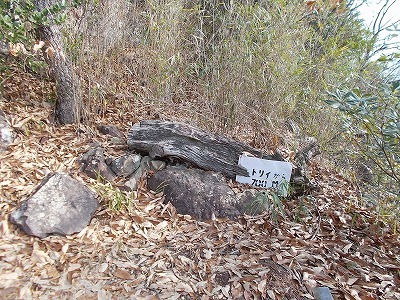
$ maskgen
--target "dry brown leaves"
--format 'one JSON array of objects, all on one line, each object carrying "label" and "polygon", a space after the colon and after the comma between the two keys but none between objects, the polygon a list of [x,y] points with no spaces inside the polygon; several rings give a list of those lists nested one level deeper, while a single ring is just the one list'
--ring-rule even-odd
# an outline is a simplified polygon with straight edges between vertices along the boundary
[{"label": "dry brown leaves", "polygon": [[238,221],[218,220],[199,222],[187,216],[178,215],[172,206],[163,204],[163,199],[143,189],[139,191],[133,211],[118,214],[110,211],[105,202],[88,227],[74,236],[60,237],[54,236],[41,240],[24,234],[8,222],[9,212],[27,197],[47,172],[60,171],[67,172],[90,185],[94,183],[77,175],[76,159],[94,142],[102,142],[111,155],[117,152],[105,137],[101,137],[92,129],[82,126],[53,127],[49,121],[51,107],[21,100],[15,102],[1,100],[0,106],[10,118],[10,122],[15,134],[15,140],[9,150],[0,154],[0,205],[1,209],[0,232],[0,298],[11,299],[130,299],[312,299],[311,291],[314,286],[328,286],[336,299],[400,299],[399,285],[400,259],[398,238],[379,226],[370,210],[359,205],[354,188],[340,176],[316,166],[313,167],[313,178],[320,188],[307,197],[284,202],[286,217],[275,222],[270,216],[245,217]]}]

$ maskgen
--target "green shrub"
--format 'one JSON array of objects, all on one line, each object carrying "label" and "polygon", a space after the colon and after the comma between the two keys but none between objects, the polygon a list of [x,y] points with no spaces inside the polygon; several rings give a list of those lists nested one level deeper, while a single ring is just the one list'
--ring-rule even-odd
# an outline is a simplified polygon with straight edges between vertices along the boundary
[{"label": "green shrub", "polygon": [[[35,54],[43,45],[38,46],[38,42],[36,38],[37,34],[37,29],[41,26],[45,26],[55,24],[59,25],[64,23],[67,17],[67,9],[70,7],[76,7],[85,3],[87,0],[74,0],[67,3],[66,0],[62,0],[40,10],[31,0],[8,0],[6,1],[0,1],[0,10],[2,13],[0,16],[0,41],[2,48],[15,57],[22,55],[23,57],[22,61],[27,68],[35,72],[43,68],[43,59],[41,62],[39,57]],[[0,62],[3,67],[5,60],[5,56],[0,56]],[[36,42],[36,48],[34,46]]]},{"label": "green shrub", "polygon": [[[372,178],[365,187],[368,188],[366,196],[372,198],[372,202],[380,205],[379,209],[384,217],[398,217],[400,208],[400,80],[391,83],[381,85],[376,91],[375,95],[368,94],[364,94],[359,90],[347,91],[337,90],[333,93],[329,93],[329,99],[325,100],[330,106],[340,111],[342,116],[343,131],[346,139],[350,142],[351,147],[347,150],[353,153],[358,159],[361,158],[371,166]],[[386,213],[391,210],[391,214]]]},{"label": "green shrub", "polygon": [[42,25],[49,25],[49,18],[50,14],[55,16],[53,20],[55,23],[60,24],[65,20],[66,15],[62,13],[67,6],[65,0],[62,1],[42,10],[38,10],[33,1],[27,0],[9,0],[0,2],[0,9],[2,13],[0,16],[0,39],[2,42],[15,44],[18,43],[26,44],[26,47],[30,46],[35,39],[35,29]]},{"label": "green shrub", "polygon": [[99,195],[100,199],[104,204],[108,204],[108,207],[115,212],[118,213],[126,211],[130,212],[135,206],[135,201],[137,197],[137,191],[129,192],[122,192],[119,188],[115,187],[109,182],[104,179],[99,173],[96,181],[93,185],[93,187],[98,195]]}]

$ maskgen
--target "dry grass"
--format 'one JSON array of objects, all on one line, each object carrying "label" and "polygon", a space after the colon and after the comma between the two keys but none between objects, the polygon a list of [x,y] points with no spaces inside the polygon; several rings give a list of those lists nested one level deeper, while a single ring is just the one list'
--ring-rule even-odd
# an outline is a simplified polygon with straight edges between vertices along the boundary
[{"label": "dry grass", "polygon": [[234,136],[247,134],[259,147],[268,149],[274,146],[276,139],[282,140],[285,136],[284,122],[290,118],[299,123],[303,135],[315,135],[323,143],[336,134],[337,117],[325,108],[321,101],[325,89],[356,76],[357,68],[353,71],[337,66],[349,64],[348,54],[339,43],[329,42],[329,49],[310,50],[308,45],[319,42],[319,38],[304,18],[306,12],[303,3],[288,3],[284,5],[278,1],[253,5],[234,2],[228,5],[217,1],[190,2],[179,0],[136,2],[118,1],[108,1],[70,14],[76,18],[69,21],[67,33],[69,48],[84,86],[86,117],[93,121],[93,115],[106,113],[108,104],[117,98],[122,100],[123,109],[134,110],[141,106],[149,110],[149,118],[156,117],[173,119],[178,115],[188,121],[204,128]]}]

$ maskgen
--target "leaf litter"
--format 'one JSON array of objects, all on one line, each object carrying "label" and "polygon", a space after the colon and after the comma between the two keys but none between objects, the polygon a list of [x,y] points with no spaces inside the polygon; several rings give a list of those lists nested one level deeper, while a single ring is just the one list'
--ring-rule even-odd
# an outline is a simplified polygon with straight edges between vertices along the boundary
[{"label": "leaf litter", "polygon": [[[148,191],[142,181],[131,211],[112,212],[105,202],[87,227],[75,235],[63,237],[51,236],[41,240],[26,235],[8,222],[10,212],[26,199],[47,173],[57,171],[67,172],[90,187],[95,185],[94,181],[80,175],[75,160],[95,142],[102,142],[109,154],[118,155],[125,149],[115,146],[105,137],[82,125],[55,127],[50,123],[51,108],[46,105],[33,105],[28,101],[9,101],[1,99],[0,107],[10,118],[15,140],[8,150],[0,154],[0,209],[0,299],[43,299],[47,298],[66,299],[313,299],[312,288],[319,286],[329,287],[335,299],[400,299],[400,272],[399,239],[375,219],[372,208],[363,207],[358,201],[356,189],[341,176],[314,163],[312,167],[312,179],[318,188],[304,197],[283,202],[286,215],[275,220],[268,214],[257,216],[244,216],[236,221],[221,219],[199,222],[188,216],[178,214],[172,205],[163,203],[163,197]],[[121,121],[120,127],[127,131],[129,121]],[[115,125],[110,117],[98,121]]]}]

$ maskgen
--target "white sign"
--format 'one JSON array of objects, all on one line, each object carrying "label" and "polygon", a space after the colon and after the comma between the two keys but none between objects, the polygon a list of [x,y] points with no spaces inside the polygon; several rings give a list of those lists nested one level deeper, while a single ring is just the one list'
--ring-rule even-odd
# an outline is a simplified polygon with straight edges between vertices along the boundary
[{"label": "white sign", "polygon": [[256,187],[269,188],[276,188],[281,191],[284,196],[286,196],[288,184],[290,180],[292,169],[292,164],[287,162],[280,161],[268,160],[242,155],[239,158],[238,164],[244,168],[248,171],[250,177],[236,175],[236,181],[242,183],[246,183],[252,185]]}]

